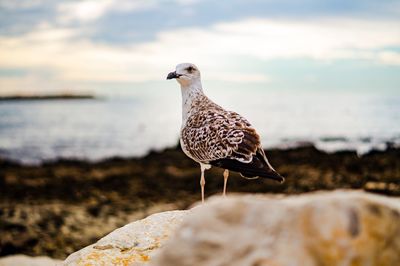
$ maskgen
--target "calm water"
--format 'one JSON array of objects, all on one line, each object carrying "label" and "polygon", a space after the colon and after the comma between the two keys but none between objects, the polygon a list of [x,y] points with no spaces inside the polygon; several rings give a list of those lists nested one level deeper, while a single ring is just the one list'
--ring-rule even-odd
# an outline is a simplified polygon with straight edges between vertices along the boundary
[{"label": "calm water", "polygon": [[[113,156],[142,156],[152,149],[160,149],[177,144],[181,120],[181,107],[180,92],[167,93],[164,92],[139,96],[107,98],[103,100],[95,100],[6,102],[0,103],[0,156],[10,158],[28,163],[37,163],[43,160],[49,160],[62,157],[97,160]],[[288,93],[275,93],[258,90],[245,93],[239,90],[232,90],[228,95],[222,91],[213,92],[211,97],[226,108],[235,110],[248,118],[262,135],[264,147],[288,147],[303,141],[313,142],[318,148],[329,151],[348,149],[355,149],[362,154],[372,148],[385,149],[387,140],[400,145],[400,96],[353,93],[319,93],[311,92],[298,94]]]}]

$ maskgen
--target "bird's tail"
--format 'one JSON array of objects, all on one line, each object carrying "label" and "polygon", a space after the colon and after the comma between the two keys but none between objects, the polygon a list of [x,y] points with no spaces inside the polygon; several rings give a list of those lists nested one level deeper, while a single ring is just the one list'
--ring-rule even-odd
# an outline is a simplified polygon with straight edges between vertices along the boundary
[{"label": "bird's tail", "polygon": [[271,165],[268,161],[262,148],[258,148],[255,155],[252,156],[252,160],[249,162],[243,162],[236,159],[226,158],[208,162],[212,165],[240,173],[243,178],[250,179],[256,179],[260,177],[264,177],[283,183],[285,180]]},{"label": "bird's tail", "polygon": [[262,169],[257,169],[257,171],[241,171],[240,174],[243,177],[247,179],[256,179],[260,177],[263,177],[271,179],[279,182],[282,183],[285,181],[285,178],[278,173],[274,170],[270,169],[268,166]]},{"label": "bird's tail", "polygon": [[267,163],[262,162],[256,158],[257,159],[253,158],[252,162],[248,163],[241,162],[237,160],[233,159],[221,159],[209,162],[211,165],[219,167],[237,172],[241,174],[241,176],[247,179],[256,179],[260,177],[264,177],[283,183],[285,179],[279,174]]},{"label": "bird's tail", "polygon": [[241,176],[247,179],[255,179],[261,177],[263,177],[271,179],[279,182],[282,183],[285,181],[285,178],[278,173],[271,165],[268,160],[263,149],[259,148],[261,149],[258,149],[255,156],[253,156],[252,161],[247,165],[250,167],[241,167],[242,169],[238,172],[242,175]]}]

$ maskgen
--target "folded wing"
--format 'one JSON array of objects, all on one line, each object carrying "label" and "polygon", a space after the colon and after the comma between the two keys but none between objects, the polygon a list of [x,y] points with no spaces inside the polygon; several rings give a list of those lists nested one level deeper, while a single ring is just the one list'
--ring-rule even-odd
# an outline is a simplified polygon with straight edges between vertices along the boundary
[{"label": "folded wing", "polygon": [[198,112],[189,118],[185,126],[182,130],[182,142],[184,151],[192,158],[198,162],[211,164],[211,165],[238,172],[243,176],[249,178],[264,177],[283,182],[284,178],[277,173],[269,163],[261,146],[260,137],[248,121],[235,112],[229,112],[222,109],[210,110],[203,112]]}]

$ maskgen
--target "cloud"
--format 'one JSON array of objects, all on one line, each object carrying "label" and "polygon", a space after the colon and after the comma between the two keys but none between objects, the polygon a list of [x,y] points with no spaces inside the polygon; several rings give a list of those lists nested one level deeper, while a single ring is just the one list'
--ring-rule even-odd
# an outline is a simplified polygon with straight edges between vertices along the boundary
[{"label": "cloud", "polygon": [[174,30],[160,33],[155,41],[137,45],[133,49],[136,54],[145,55],[144,62],[155,65],[166,65],[170,63],[190,60],[210,68],[220,68],[227,67],[231,61],[240,58],[256,59],[261,60],[306,58],[315,60],[328,61],[339,59],[358,59],[367,60],[384,64],[396,64],[399,53],[395,52],[387,53],[384,48],[400,46],[400,21],[384,20],[356,20],[339,18],[333,19],[303,21],[283,20],[249,19],[236,22],[217,24],[209,28],[190,28]]},{"label": "cloud", "polygon": [[154,7],[156,6],[157,1],[153,0],[137,0],[133,1],[123,0],[84,0],[82,1],[66,2],[62,3],[58,6],[59,20],[61,22],[67,23],[76,21],[83,22],[88,22],[96,20],[100,18],[109,12],[113,11],[124,12],[142,10]]},{"label": "cloud", "polygon": [[[121,46],[97,43],[87,38],[83,38],[82,28],[65,27],[59,28],[46,24],[41,24],[32,32],[18,36],[0,36],[0,68],[44,69],[51,73],[53,78],[61,83],[74,82],[140,82],[163,79],[166,73],[178,63],[188,61],[198,64],[207,75],[203,75],[204,79],[234,82],[269,82],[271,78],[265,74],[265,70],[241,65],[242,60],[265,60],[306,58],[325,62],[340,59],[360,59],[380,64],[400,65],[400,52],[386,50],[386,47],[400,47],[400,28],[399,21],[391,20],[359,20],[340,18],[295,21],[291,20],[272,20],[255,18],[233,22],[216,24],[208,28],[186,28],[167,31],[159,33],[155,40],[146,43],[125,45]],[[104,0],[102,5],[88,17],[92,19],[101,14],[109,1]],[[40,70],[34,80],[31,76],[30,81],[44,84],[49,78],[47,74],[41,78]]]},{"label": "cloud", "polygon": [[58,19],[60,22],[67,23],[77,21],[85,23],[86,22],[90,22],[98,19],[110,12],[134,12],[155,8],[164,3],[168,3],[169,2],[184,6],[189,6],[199,2],[196,0],[173,0],[169,1],[145,0],[137,0],[133,1],[129,0],[81,0],[83,1],[63,2],[57,6],[58,13]]},{"label": "cloud", "polygon": [[61,3],[58,7],[58,11],[60,14],[59,20],[63,22],[69,22],[75,20],[85,22],[94,20],[102,16],[113,4],[114,0],[87,0],[83,1],[73,2],[69,2]]},{"label": "cloud", "polygon": [[[357,58],[362,57],[361,51],[379,49],[390,46],[400,45],[400,23],[396,21],[377,21],[342,19],[336,19],[314,21],[285,21],[275,20],[253,19],[230,23],[219,23],[209,30],[183,30],[161,34],[159,40],[154,45],[166,46],[173,45],[176,50],[189,53],[209,51],[219,55],[223,54],[241,56],[252,56],[263,59],[305,57],[320,60],[347,58]],[[176,44],[173,40],[179,40]],[[184,40],[180,36],[185,36]]]}]

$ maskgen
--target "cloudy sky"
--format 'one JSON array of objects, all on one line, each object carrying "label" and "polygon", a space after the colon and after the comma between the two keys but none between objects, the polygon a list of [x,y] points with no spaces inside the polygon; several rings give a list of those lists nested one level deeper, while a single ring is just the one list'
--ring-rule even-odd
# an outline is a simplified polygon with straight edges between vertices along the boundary
[{"label": "cloudy sky", "polygon": [[192,62],[198,65],[202,71],[204,81],[208,84],[261,88],[276,90],[309,90],[400,91],[400,2],[396,0],[334,0],[319,1],[315,0],[220,0],[83,0],[79,1],[33,0],[0,0],[0,94],[35,92],[80,91],[113,91],[150,86],[159,87],[165,86],[165,75],[181,62]]}]

